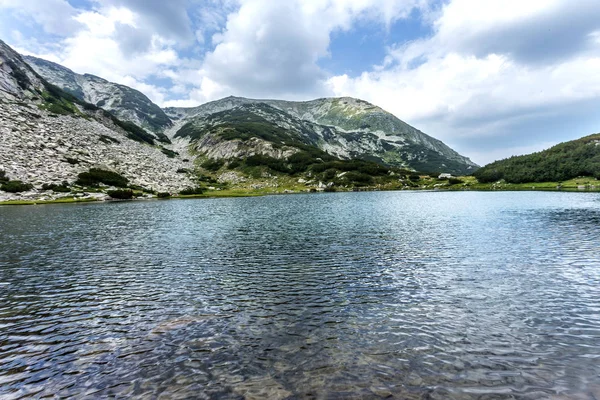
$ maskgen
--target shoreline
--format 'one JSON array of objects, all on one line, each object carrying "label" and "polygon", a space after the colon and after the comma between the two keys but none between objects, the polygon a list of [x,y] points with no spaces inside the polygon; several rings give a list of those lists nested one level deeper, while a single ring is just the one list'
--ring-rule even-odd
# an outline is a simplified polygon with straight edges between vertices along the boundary
[{"label": "shoreline", "polygon": [[[217,191],[203,194],[174,196],[166,198],[145,198],[141,197],[128,200],[87,198],[65,197],[52,200],[9,200],[0,202],[0,206],[19,206],[42,205],[67,204],[96,203],[129,202],[136,201],[158,201],[175,200],[229,198],[256,197],[301,194],[317,194],[328,193],[323,191],[314,192],[304,191],[291,191],[273,192],[251,191],[241,191],[237,192],[233,190],[220,193]],[[361,190],[338,190],[329,193],[384,192],[552,192],[585,193],[600,193],[600,187],[587,188],[583,189],[575,187],[564,187],[560,188],[552,187],[535,187],[509,187],[505,188],[489,187],[474,187],[418,188],[386,189],[372,188]]]}]

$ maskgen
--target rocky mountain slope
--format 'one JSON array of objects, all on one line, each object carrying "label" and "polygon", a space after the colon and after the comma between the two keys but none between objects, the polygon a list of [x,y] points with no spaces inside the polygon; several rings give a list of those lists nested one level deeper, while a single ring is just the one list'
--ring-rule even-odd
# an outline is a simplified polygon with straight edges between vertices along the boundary
[{"label": "rocky mountain slope", "polygon": [[[166,113],[177,124],[166,134],[171,137],[192,140],[198,152],[212,158],[227,158],[244,156],[252,151],[246,140],[231,134],[237,130],[246,130],[251,125],[259,131],[284,130],[286,136],[306,145],[314,146],[334,156],[344,159],[360,158],[377,162],[384,165],[424,171],[442,171],[457,174],[471,173],[478,168],[476,164],[453,150],[440,141],[425,134],[378,107],[361,100],[350,98],[329,98],[303,102],[296,102],[276,100],[258,100],[235,97],[229,97],[193,108],[166,108]],[[267,135],[254,135],[254,142],[261,148],[256,152],[276,157],[285,157],[288,152],[281,152],[277,155],[271,150],[266,150],[265,142],[280,144],[282,137],[272,138]]]},{"label": "rocky mountain slope", "polygon": [[60,190],[78,192],[92,189],[82,183],[81,174],[100,170],[99,174],[117,174],[127,180],[130,186],[155,191],[181,192],[185,188],[237,185],[245,181],[249,187],[278,187],[277,178],[309,190],[338,187],[343,190],[365,187],[396,188],[412,187],[408,179],[411,171],[469,173],[477,169],[476,165],[441,142],[419,131],[378,107],[364,101],[351,98],[333,98],[299,102],[229,97],[193,108],[170,108],[162,110],[140,92],[90,75],[81,75],[57,64],[31,57],[23,58],[0,40],[0,195],[2,199],[28,197],[28,193],[15,195],[7,194],[9,188],[31,189],[31,196],[54,196],[46,189],[60,184]]},{"label": "rocky mountain slope", "polygon": [[4,179],[23,182],[34,189],[26,193],[12,194],[0,191],[1,200],[27,197],[56,196],[50,192],[42,190],[44,185],[61,184],[66,181],[67,185],[72,185],[80,174],[94,168],[113,171],[126,177],[132,185],[159,191],[177,191],[195,184],[188,176],[176,171],[192,166],[170,150],[168,145],[160,143],[134,124],[125,122],[94,106],[79,100],[48,83],[24,62],[21,56],[0,40],[0,168]]},{"label": "rocky mountain slope", "polygon": [[59,87],[65,91],[86,102],[93,104],[110,112],[122,120],[131,122],[155,134],[159,134],[158,139],[163,138],[162,133],[173,124],[164,111],[141,92],[123,85],[110,82],[96,76],[88,74],[83,75],[75,73],[69,69],[58,64],[31,56],[24,56],[23,59],[41,76],[49,82]]},{"label": "rocky mountain slope", "polygon": [[[187,149],[190,142],[198,155],[211,158],[224,159],[260,154],[278,158],[287,157],[291,150],[281,152],[273,151],[273,147],[281,143],[273,143],[264,135],[254,135],[251,140],[234,137],[230,131],[226,140],[219,133],[223,127],[248,123],[248,119],[261,118],[261,131],[284,129],[301,144],[315,146],[331,155],[343,159],[359,158],[374,161],[383,165],[425,171],[439,171],[461,174],[474,172],[478,166],[440,141],[425,134],[378,107],[361,100],[350,98],[332,98],[301,102],[277,100],[259,100],[236,97],[229,97],[192,108],[168,108],[163,111],[140,92],[90,75],[81,75],[57,64],[32,57],[25,57],[26,61],[44,78],[79,98],[103,108],[154,133],[161,140],[167,142],[166,137],[179,139],[176,144],[180,150]],[[244,114],[247,120],[241,120],[239,114]]]}]

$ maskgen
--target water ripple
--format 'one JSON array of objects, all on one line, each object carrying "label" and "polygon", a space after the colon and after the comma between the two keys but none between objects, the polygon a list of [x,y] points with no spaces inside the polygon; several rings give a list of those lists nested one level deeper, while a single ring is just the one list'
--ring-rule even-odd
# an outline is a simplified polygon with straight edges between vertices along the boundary
[{"label": "water ripple", "polygon": [[593,193],[410,193],[404,192],[309,195],[260,198],[0,208],[0,397],[8,399],[53,397],[212,398],[234,399],[337,398],[460,399],[521,398],[600,399],[600,196]]}]

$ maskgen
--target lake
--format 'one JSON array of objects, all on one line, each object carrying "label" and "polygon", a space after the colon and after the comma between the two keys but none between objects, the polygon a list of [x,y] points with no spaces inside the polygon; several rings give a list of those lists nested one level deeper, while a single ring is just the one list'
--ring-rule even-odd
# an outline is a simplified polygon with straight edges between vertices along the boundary
[{"label": "lake", "polygon": [[369,192],[294,195],[246,198],[124,202],[95,204],[0,207],[0,398],[87,397],[262,399],[306,398],[329,399],[465,399],[520,398],[600,399],[600,194],[541,192]]}]

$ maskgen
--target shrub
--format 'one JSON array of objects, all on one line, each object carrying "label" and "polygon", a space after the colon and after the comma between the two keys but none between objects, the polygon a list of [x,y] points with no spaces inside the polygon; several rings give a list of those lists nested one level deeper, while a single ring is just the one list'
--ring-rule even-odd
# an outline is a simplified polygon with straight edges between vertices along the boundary
[{"label": "shrub", "polygon": [[448,181],[451,185],[460,184],[464,182],[460,179],[456,178],[451,177],[453,178],[448,178]]},{"label": "shrub", "polygon": [[79,185],[84,186],[88,186],[97,187],[101,183],[112,186],[121,187],[127,187],[128,183],[128,179],[115,172],[93,168],[86,172],[80,173],[76,182]]},{"label": "shrub", "polygon": [[71,190],[68,186],[68,182],[64,181],[63,184],[59,185],[52,183],[48,184],[48,183],[43,184],[42,187],[43,190],[52,190],[53,192],[60,193],[66,193],[71,192]]},{"label": "shrub", "polygon": [[98,111],[99,109],[99,107],[95,105],[89,103],[85,103],[84,101],[83,106],[84,110],[91,111]]},{"label": "shrub", "polygon": [[331,180],[335,178],[336,176],[336,172],[338,172],[334,169],[329,169],[323,172],[323,179],[326,180]]},{"label": "shrub", "polygon": [[217,171],[224,166],[225,162],[222,160],[210,159],[201,164],[201,167],[210,171]]},{"label": "shrub", "polygon": [[6,177],[6,172],[4,170],[0,170],[0,183],[7,182],[9,181],[8,177]]},{"label": "shrub", "polygon": [[113,123],[122,129],[127,133],[127,137],[135,141],[136,141],[153,145],[154,143],[154,136],[150,134],[143,129],[137,125],[131,122],[127,121],[122,121],[113,115],[106,111],[104,111],[104,115],[112,120]]},{"label": "shrub", "polygon": [[111,198],[116,199],[131,199],[135,196],[134,195],[133,191],[129,189],[126,189],[122,190],[118,190],[108,191],[107,193]]},{"label": "shrub", "polygon": [[232,170],[239,167],[241,164],[240,160],[236,159],[234,159],[228,163],[227,168],[230,170]]},{"label": "shrub", "polygon": [[360,185],[367,185],[373,183],[373,177],[367,174],[359,172],[354,171],[350,171],[343,177],[347,179],[347,180]]},{"label": "shrub", "polygon": [[100,135],[99,140],[100,141],[106,144],[119,144],[120,142],[120,141],[116,139],[106,135]]},{"label": "shrub", "polygon": [[172,195],[168,192],[159,192],[157,195],[158,198],[170,198],[171,196]]},{"label": "shrub", "polygon": [[61,185],[59,185],[52,188],[53,192],[60,193],[67,193],[71,192],[71,189],[68,187]]},{"label": "shrub", "polygon": [[290,172],[283,160],[278,159],[268,156],[258,154],[248,157],[245,161],[246,165],[250,167],[265,166],[269,168],[274,171],[283,172]]},{"label": "shrub", "polygon": [[213,183],[218,183],[218,181],[214,178],[210,176],[206,176],[200,175],[197,177],[198,181],[202,182]]},{"label": "shrub", "polygon": [[415,182],[420,180],[420,176],[415,174],[411,174],[410,176],[409,174],[409,180]]},{"label": "shrub", "polygon": [[180,195],[194,195],[203,194],[203,189],[199,187],[195,187],[197,188],[189,188],[183,189],[180,193]]},{"label": "shrub", "polygon": [[14,193],[24,192],[33,189],[33,185],[29,184],[30,183],[25,183],[19,180],[16,180],[12,181],[7,181],[5,182],[0,186],[0,190],[7,192]]},{"label": "shrub", "polygon": [[65,105],[61,103],[49,103],[46,108],[50,112],[56,114],[64,115],[73,114],[73,110],[66,105]]},{"label": "shrub", "polygon": [[76,165],[80,163],[80,161],[76,159],[68,157],[65,157],[65,161],[68,163],[72,165]]},{"label": "shrub", "polygon": [[169,149],[167,149],[163,147],[161,147],[161,152],[167,156],[169,158],[174,158],[180,154],[176,152]]},{"label": "shrub", "polygon": [[184,168],[180,168],[178,169],[177,169],[176,173],[189,173],[190,171],[188,169]]}]

